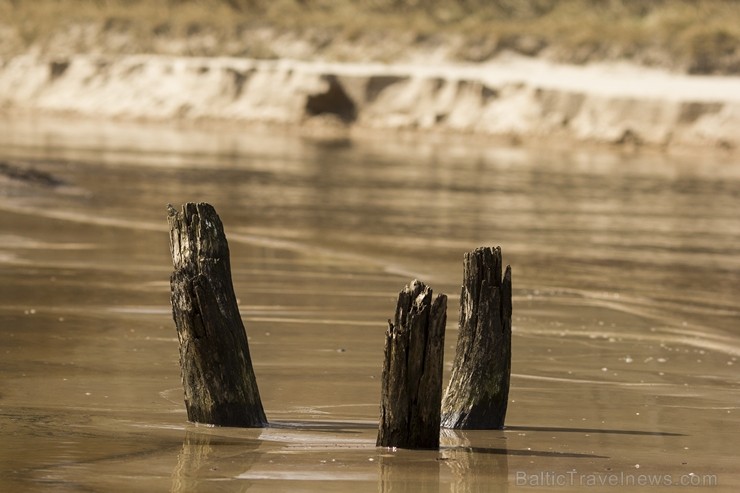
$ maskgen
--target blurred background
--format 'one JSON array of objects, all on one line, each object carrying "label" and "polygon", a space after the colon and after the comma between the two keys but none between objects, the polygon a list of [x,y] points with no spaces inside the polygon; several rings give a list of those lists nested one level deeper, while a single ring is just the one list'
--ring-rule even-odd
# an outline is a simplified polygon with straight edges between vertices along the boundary
[{"label": "blurred background", "polygon": [[[717,491],[740,492],[740,377],[740,158],[740,4],[734,1],[648,0],[375,0],[0,0],[0,432],[0,491],[317,491],[535,491],[519,477],[591,475],[601,485],[633,478],[618,491],[646,491],[636,473]],[[455,350],[463,253],[477,247],[498,245],[513,272],[512,369],[506,430],[444,431],[441,451],[398,451],[375,448],[385,332],[399,289],[416,277],[449,296],[444,368],[447,379]],[[212,203],[224,221],[234,284],[270,429],[207,428],[187,423],[178,360],[178,340],[171,313],[166,205],[193,201]]]}]

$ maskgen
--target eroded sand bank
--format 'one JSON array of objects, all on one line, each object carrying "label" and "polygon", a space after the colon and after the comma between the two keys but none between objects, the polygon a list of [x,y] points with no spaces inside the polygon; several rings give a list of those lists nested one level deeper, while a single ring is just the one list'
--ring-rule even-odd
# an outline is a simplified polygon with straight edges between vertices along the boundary
[{"label": "eroded sand bank", "polygon": [[0,67],[0,112],[60,113],[129,120],[188,121],[207,119],[294,125],[312,121],[340,124],[352,128],[435,130],[530,139],[561,139],[669,147],[704,146],[736,149],[740,143],[740,77],[691,76],[621,64],[599,64],[587,66],[559,65],[540,60],[507,55],[489,63],[465,65],[371,64],[304,62],[288,60],[256,60],[237,58],[202,58],[149,55],[123,56],[83,55],[53,59],[24,54],[4,61]]}]

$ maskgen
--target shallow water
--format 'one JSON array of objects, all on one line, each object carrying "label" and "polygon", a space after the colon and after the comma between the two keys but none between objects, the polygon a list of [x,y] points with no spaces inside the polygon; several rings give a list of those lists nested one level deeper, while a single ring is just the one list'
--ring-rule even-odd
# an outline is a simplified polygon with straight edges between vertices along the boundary
[{"label": "shallow water", "polygon": [[[391,141],[386,138],[322,141],[260,131],[169,129],[146,126],[48,121],[0,121],[0,160],[16,169],[30,167],[58,181],[0,177],[0,491],[542,491],[580,489],[661,490],[668,485],[699,484],[728,492],[740,489],[740,215],[740,162],[711,157],[628,156],[600,151],[555,152],[459,142]],[[450,296],[446,359],[448,372],[454,351],[463,253],[481,245],[500,245],[514,275],[513,372],[506,431],[443,432],[440,452],[393,451],[375,448],[385,321],[394,311],[396,293],[415,276]],[[182,400],[176,335],[170,312],[166,203],[210,201],[222,217],[231,249],[233,274],[263,401],[273,426],[259,431],[188,425]]]}]

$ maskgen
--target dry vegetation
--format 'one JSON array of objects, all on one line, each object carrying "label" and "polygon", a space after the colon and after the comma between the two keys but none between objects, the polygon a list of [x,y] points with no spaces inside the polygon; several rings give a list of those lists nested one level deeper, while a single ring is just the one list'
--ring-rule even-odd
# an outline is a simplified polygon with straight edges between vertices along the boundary
[{"label": "dry vegetation", "polygon": [[740,0],[40,0],[0,0],[0,56],[20,52],[33,47],[49,54],[77,52],[146,52],[212,56],[217,55],[259,57],[294,56],[299,58],[402,60],[411,52],[446,47],[446,57],[464,61],[484,61],[506,50],[575,63],[621,59],[695,73],[740,73]]}]

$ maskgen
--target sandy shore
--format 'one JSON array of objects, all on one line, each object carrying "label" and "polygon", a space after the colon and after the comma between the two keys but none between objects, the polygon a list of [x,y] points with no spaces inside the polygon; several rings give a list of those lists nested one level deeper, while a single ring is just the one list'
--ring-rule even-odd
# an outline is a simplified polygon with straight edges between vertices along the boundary
[{"label": "sandy shore", "polygon": [[517,141],[569,140],[667,148],[682,147],[719,148],[733,151],[740,146],[740,77],[686,75],[623,64],[564,65],[507,54],[485,64],[371,64],[306,62],[287,60],[255,60],[239,58],[204,58],[149,55],[123,56],[82,55],[55,59],[23,54],[0,63],[0,114],[21,113],[62,114],[105,119],[194,122],[206,120],[361,129],[435,131],[511,138]]}]

